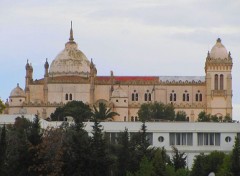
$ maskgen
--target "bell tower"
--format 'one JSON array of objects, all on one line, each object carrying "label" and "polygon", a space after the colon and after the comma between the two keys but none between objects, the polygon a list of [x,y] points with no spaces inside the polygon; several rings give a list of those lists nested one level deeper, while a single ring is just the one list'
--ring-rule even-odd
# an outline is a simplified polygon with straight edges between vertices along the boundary
[{"label": "bell tower", "polygon": [[232,118],[232,74],[231,76],[232,69],[232,65],[233,65],[231,56],[230,52],[228,53],[225,47],[221,42],[221,38],[218,38],[215,45],[213,47],[210,52],[211,53],[208,52],[205,64],[206,82],[206,111],[208,114],[220,116],[224,117],[224,116],[228,115]]}]

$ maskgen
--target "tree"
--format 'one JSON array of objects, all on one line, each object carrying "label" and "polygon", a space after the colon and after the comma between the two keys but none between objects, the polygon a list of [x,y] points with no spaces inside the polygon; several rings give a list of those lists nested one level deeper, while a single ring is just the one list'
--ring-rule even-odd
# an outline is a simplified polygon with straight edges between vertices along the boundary
[{"label": "tree", "polygon": [[81,101],[71,101],[62,107],[60,107],[56,108],[55,112],[50,115],[52,116],[50,116],[53,121],[64,121],[67,116],[70,116],[74,118],[75,123],[80,123],[88,120],[91,118],[92,114],[91,107],[90,109],[89,105],[85,104]]},{"label": "tree", "polygon": [[154,156],[152,160],[154,173],[155,176],[167,176],[166,171],[166,164],[167,162],[165,158],[164,160],[166,153],[166,152],[164,148],[157,148],[155,151]]},{"label": "tree", "polygon": [[140,121],[144,122],[146,121],[150,121],[153,117],[152,118],[152,113],[150,108],[150,104],[144,103],[143,103],[139,109],[138,112],[138,114]]},{"label": "tree", "polygon": [[216,151],[214,151],[207,155],[201,154],[195,157],[194,162],[192,168],[191,175],[194,176],[200,176],[207,175],[212,172],[217,173],[220,169],[224,161],[224,159],[226,155],[222,152]]},{"label": "tree", "polygon": [[87,131],[84,130],[84,126],[83,123],[78,123],[80,124],[75,124],[62,130],[65,131],[65,132],[62,138],[63,142],[62,141],[63,155],[63,171],[64,175],[68,176],[87,175],[91,175],[92,166],[91,159],[92,161],[91,154],[91,149],[92,151],[91,144],[91,139],[88,135]]},{"label": "tree", "polygon": [[146,103],[142,104],[139,110],[138,109],[138,114],[139,118],[142,122],[154,120],[158,119],[161,120],[174,120],[175,116],[174,106],[171,104],[166,104],[166,105],[162,103],[156,102],[152,103]]},{"label": "tree", "polygon": [[34,118],[32,123],[31,124],[30,129],[28,133],[29,133],[28,135],[28,139],[31,143],[31,144],[35,146],[41,143],[42,134],[41,131],[40,120],[38,116],[39,115],[35,115],[35,118]]},{"label": "tree", "polygon": [[175,121],[188,121],[186,112],[184,111],[178,111],[176,114]]},{"label": "tree", "polygon": [[39,145],[33,147],[34,151],[35,151],[32,164],[28,167],[29,175],[59,175],[59,176],[63,175],[62,168],[63,170],[63,151],[62,142],[63,130],[59,128],[60,129],[58,129],[49,128],[44,131],[44,137],[42,138],[42,142],[38,144]]},{"label": "tree", "polygon": [[99,103],[98,109],[96,106],[93,106],[93,117],[98,120],[100,121],[104,121],[110,119],[112,119],[114,116],[119,115],[119,114],[115,112],[111,112],[111,108],[107,109],[107,108],[106,104],[102,103]]},{"label": "tree", "polygon": [[202,152],[200,155],[195,156],[195,157],[192,168],[191,172],[191,176],[203,176],[207,175],[206,171],[205,170],[205,162],[206,154],[205,156]]},{"label": "tree", "polygon": [[215,122],[220,122],[220,120],[217,115],[211,115],[210,117],[210,121]]},{"label": "tree", "polygon": [[211,115],[210,114],[206,114],[206,113],[207,112],[203,111],[199,113],[198,118],[198,122],[210,122],[210,119]]},{"label": "tree", "polygon": [[5,125],[4,125],[1,131],[0,146],[0,176],[2,175],[6,175],[6,171],[7,172],[5,167],[7,166],[5,166],[6,162],[6,151],[7,147],[6,138],[6,129]]},{"label": "tree", "polygon": [[231,160],[231,170],[234,176],[239,176],[240,174],[240,141],[238,137],[235,137],[235,142],[234,147],[232,151]]},{"label": "tree", "polygon": [[17,172],[19,176],[20,175],[28,175],[28,169],[31,164],[32,164],[32,160],[33,156],[29,151],[30,146],[31,146],[29,141],[28,140],[28,136],[31,126],[32,122],[31,122],[23,117],[17,117],[14,124],[8,128],[7,145],[8,143],[7,152],[7,164],[6,169],[8,173],[9,176],[15,176]]},{"label": "tree", "polygon": [[91,170],[90,169],[91,173],[90,175],[103,175],[105,176],[110,175],[110,169],[112,164],[113,164],[106,146],[106,142],[103,137],[102,129],[101,129],[102,127],[99,122],[95,119],[94,122],[92,136],[90,145],[91,149],[91,165],[93,166]]},{"label": "tree", "polygon": [[125,129],[125,131],[120,133],[118,138],[117,153],[117,169],[118,175],[122,176],[126,175],[127,170],[129,170],[129,165],[130,159],[129,161],[130,155],[130,147],[129,138],[129,134],[127,129]]},{"label": "tree", "polygon": [[226,156],[225,153],[218,151],[214,151],[212,152],[206,156],[204,164],[205,164],[205,169],[207,174],[211,173],[212,172],[217,173],[220,168],[220,167],[223,163],[225,156]]},{"label": "tree", "polygon": [[0,113],[1,115],[6,107],[4,103],[3,103],[1,99],[0,100]]},{"label": "tree", "polygon": [[140,167],[138,171],[133,175],[137,176],[152,176],[154,175],[153,166],[152,162],[148,160],[146,156],[144,156],[141,161],[140,163]]},{"label": "tree", "polygon": [[179,152],[177,148],[173,146],[172,145],[173,152],[173,156],[171,161],[173,166],[176,172],[178,169],[185,168],[186,166],[186,159],[187,157],[184,152]]}]

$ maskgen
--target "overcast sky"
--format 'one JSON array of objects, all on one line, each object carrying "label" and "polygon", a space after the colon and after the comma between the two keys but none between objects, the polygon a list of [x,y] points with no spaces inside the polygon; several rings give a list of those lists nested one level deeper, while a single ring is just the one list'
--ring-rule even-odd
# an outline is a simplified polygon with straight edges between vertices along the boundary
[{"label": "overcast sky", "polygon": [[205,60],[207,53],[216,42],[216,38],[220,37],[227,50],[232,53],[233,63],[233,91],[234,119],[240,120],[240,87],[239,83],[240,69],[239,70],[240,63],[239,59],[240,51],[240,23],[239,19],[240,13],[240,0],[234,0],[154,0],[59,0],[33,0],[29,1],[23,0],[0,0],[0,63],[1,67],[0,88],[0,97],[5,101],[8,97],[12,89],[19,83],[23,89],[25,85],[25,66],[27,59],[31,62],[34,70],[34,79],[39,79],[43,77],[44,73],[44,63],[46,58],[51,62],[60,51],[64,49],[64,45],[68,40],[69,36],[70,22],[72,20],[75,41],[79,44],[79,49],[83,51],[89,60],[92,58],[98,70],[98,75],[109,75],[112,69],[115,75],[127,75],[132,76],[136,75],[147,76],[205,76],[204,70]]}]

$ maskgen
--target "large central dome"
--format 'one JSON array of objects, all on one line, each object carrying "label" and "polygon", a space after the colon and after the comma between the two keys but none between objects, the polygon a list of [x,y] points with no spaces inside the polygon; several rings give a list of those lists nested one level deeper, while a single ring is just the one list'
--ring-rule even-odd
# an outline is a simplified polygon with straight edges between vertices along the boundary
[{"label": "large central dome", "polygon": [[69,40],[65,45],[65,49],[58,54],[51,64],[49,72],[49,75],[54,77],[57,76],[78,76],[87,77],[90,71],[90,63],[86,56],[85,56],[83,52],[78,49],[78,45],[75,42],[73,36],[72,23],[71,25],[70,36]]}]

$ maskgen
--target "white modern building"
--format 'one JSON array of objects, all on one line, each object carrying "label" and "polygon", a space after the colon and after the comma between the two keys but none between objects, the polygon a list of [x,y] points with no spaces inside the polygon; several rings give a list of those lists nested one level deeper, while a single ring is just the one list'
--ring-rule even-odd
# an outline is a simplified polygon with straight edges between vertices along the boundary
[{"label": "white modern building", "polygon": [[[179,151],[186,153],[187,157],[187,162],[188,168],[192,167],[194,157],[202,153],[208,154],[209,153],[216,150],[228,153],[232,150],[234,144],[234,140],[236,136],[240,137],[240,123],[224,123],[202,122],[146,122],[147,130],[147,135],[151,146],[156,147],[164,147],[169,155],[172,156],[172,146],[177,147]],[[102,122],[103,129],[106,134],[109,138],[112,143],[117,142],[117,137],[120,132],[123,132],[127,127],[129,134],[135,133],[140,131],[142,123],[140,122]],[[20,116],[22,115],[0,115],[0,125],[7,124],[13,124],[16,117]],[[40,123],[41,123],[42,128],[47,129],[45,128],[51,127],[58,128],[63,122],[49,122],[45,120],[41,119]],[[91,134],[92,130],[93,122],[86,122],[85,130]],[[34,119],[34,115],[23,115],[30,120]]]}]

